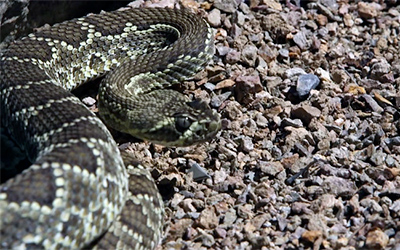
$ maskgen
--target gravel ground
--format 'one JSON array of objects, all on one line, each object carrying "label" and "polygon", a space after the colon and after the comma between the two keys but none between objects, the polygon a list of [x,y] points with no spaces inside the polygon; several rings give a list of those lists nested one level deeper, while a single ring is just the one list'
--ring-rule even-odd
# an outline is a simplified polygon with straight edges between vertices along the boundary
[{"label": "gravel ground", "polygon": [[[131,4],[137,6],[188,7],[205,17],[214,29],[216,49],[214,62],[192,80],[184,84],[184,92],[193,97],[206,100],[221,113],[223,128],[213,141],[188,148],[167,148],[117,135],[121,148],[133,153],[142,163],[150,168],[164,198],[166,207],[165,235],[160,249],[400,249],[400,125],[399,121],[400,91],[400,9],[398,1],[360,2],[327,0],[308,2],[261,0],[216,0],[208,2],[166,0],[161,2],[139,1]],[[89,96],[83,101],[95,107]]]},{"label": "gravel ground", "polygon": [[[392,1],[385,4],[360,2],[356,3],[330,1],[306,2],[298,6],[288,3],[266,0],[243,1],[227,0],[200,3],[182,0],[184,6],[193,8],[204,15],[215,31],[216,53],[213,64],[186,86],[193,96],[210,100],[210,105],[221,113],[224,127],[216,139],[210,143],[186,149],[151,148],[148,160],[160,168],[154,171],[159,184],[171,187],[166,201],[167,219],[162,249],[307,249],[400,248],[400,138],[399,134],[400,76],[399,40],[400,28],[400,8]],[[195,173],[205,168],[206,174]]]}]

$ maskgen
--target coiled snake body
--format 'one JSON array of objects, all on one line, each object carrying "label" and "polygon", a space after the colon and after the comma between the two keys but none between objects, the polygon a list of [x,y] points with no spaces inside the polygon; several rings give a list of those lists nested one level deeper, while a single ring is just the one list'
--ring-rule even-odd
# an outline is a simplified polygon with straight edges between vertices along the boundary
[{"label": "coiled snake body", "polygon": [[0,67],[1,113],[2,124],[34,163],[20,174],[0,186],[0,248],[81,248],[94,245],[100,248],[154,248],[159,242],[161,233],[163,212],[160,196],[150,174],[139,165],[125,167],[116,144],[104,124],[75,97],[68,92],[85,82],[104,75],[99,92],[99,114],[109,126],[140,138],[167,145],[185,146],[212,138],[220,128],[219,116],[202,102],[189,100],[180,93],[166,88],[195,74],[211,59],[214,51],[212,33],[204,20],[186,11],[155,9],[129,9],[92,15],[43,28],[37,32],[10,44],[6,50],[2,51]]}]

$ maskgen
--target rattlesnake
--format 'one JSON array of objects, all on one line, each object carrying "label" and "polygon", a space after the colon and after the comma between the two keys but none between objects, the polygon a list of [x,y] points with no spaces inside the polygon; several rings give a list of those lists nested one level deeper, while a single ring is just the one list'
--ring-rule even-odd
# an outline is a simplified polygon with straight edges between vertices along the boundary
[{"label": "rattlesnake", "polygon": [[190,101],[183,95],[166,87],[184,80],[198,72],[210,61],[214,51],[212,31],[203,19],[184,10],[153,8],[136,9],[128,8],[121,10],[90,15],[43,28],[33,34],[12,43],[2,52],[0,67],[1,123],[34,164],[29,168],[0,186],[0,248],[81,248],[95,245],[100,248],[154,248],[160,241],[163,214],[162,203],[151,175],[138,164],[125,167],[116,144],[105,125],[75,97],[68,92],[78,86],[95,78],[105,76],[100,85],[98,108],[100,116],[110,126],[139,138],[167,145],[184,146],[211,139],[221,127],[218,114],[201,101]]}]

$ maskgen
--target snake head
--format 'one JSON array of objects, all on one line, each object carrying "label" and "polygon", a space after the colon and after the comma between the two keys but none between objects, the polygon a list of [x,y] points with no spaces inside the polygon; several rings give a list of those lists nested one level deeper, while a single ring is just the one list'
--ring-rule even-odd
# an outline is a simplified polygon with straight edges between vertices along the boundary
[{"label": "snake head", "polygon": [[107,124],[117,130],[131,135],[137,138],[166,146],[188,146],[210,140],[217,134],[221,127],[220,115],[203,101],[199,100],[189,101],[187,97],[176,91],[167,89],[157,90],[141,96],[139,100],[128,103],[126,109],[122,109],[117,105],[115,109],[109,106],[114,102],[107,99],[100,99],[99,106],[99,111],[100,115]]},{"label": "snake head", "polygon": [[176,133],[178,137],[176,141],[171,141],[169,145],[178,146],[186,146],[209,140],[214,137],[221,127],[220,117],[218,113],[214,110],[210,109],[208,105],[204,102],[200,100],[196,100],[194,101],[185,103],[190,107],[190,112],[187,111],[183,112],[178,112],[174,114],[175,126]]}]

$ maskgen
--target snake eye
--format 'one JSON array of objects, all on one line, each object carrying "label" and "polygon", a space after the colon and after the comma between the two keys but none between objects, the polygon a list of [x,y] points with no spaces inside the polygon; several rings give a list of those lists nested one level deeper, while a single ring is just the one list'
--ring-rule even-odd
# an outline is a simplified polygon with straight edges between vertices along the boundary
[{"label": "snake eye", "polygon": [[177,130],[182,133],[188,129],[191,126],[192,122],[189,117],[176,117],[175,121],[175,125]]}]

